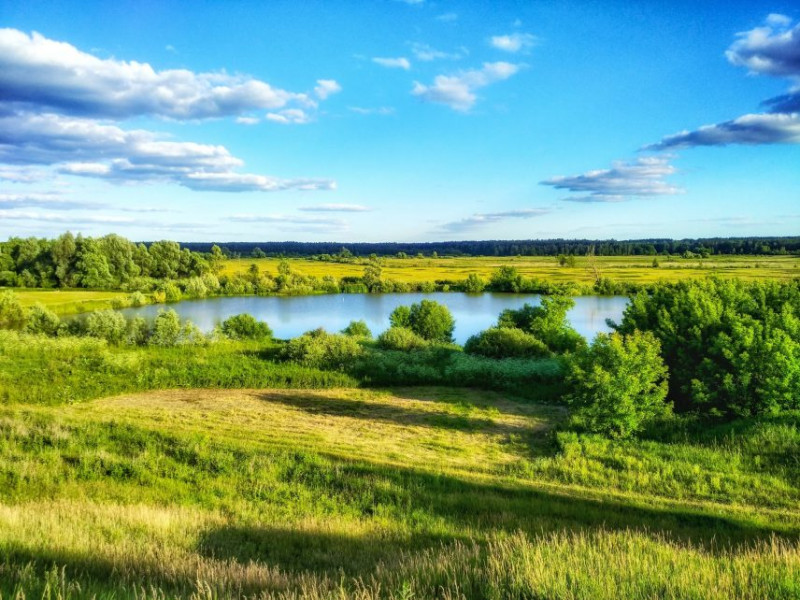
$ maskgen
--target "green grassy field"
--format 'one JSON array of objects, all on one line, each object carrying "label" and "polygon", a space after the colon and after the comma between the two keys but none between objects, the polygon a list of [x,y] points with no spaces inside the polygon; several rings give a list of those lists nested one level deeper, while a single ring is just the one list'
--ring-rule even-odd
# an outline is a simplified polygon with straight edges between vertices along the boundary
[{"label": "green grassy field", "polygon": [[18,288],[13,290],[23,306],[31,306],[36,303],[40,303],[56,313],[63,315],[112,308],[114,300],[124,300],[129,294],[122,292],[71,289],[59,290],[50,290]]},{"label": "green grassy field", "polygon": [[[577,258],[575,267],[560,267],[555,257],[486,257],[403,259],[391,258],[383,259],[383,277],[406,283],[445,280],[457,281],[465,279],[473,272],[488,280],[493,271],[503,266],[515,266],[523,275],[557,283],[572,283],[592,284],[597,274],[618,281],[634,283],[651,283],[659,280],[672,281],[705,277],[711,274],[727,277],[736,277],[749,280],[800,278],[800,258],[792,256],[717,256],[704,259],[689,259],[657,257],[660,265],[654,269],[652,256]],[[331,275],[338,278],[349,276],[357,277],[363,274],[364,266],[356,264],[324,262],[307,259],[288,259],[293,269],[300,274],[318,276]],[[252,264],[257,264],[260,270],[276,274],[279,259],[273,258],[256,259],[242,258],[228,260],[223,264],[222,274],[245,273]]]},{"label": "green grassy field", "polygon": [[225,598],[229,597],[334,598],[797,598],[800,593],[800,469],[795,458],[800,447],[800,414],[769,421],[708,428],[689,442],[678,427],[641,441],[619,442],[555,432],[564,410],[487,392],[433,388],[405,388],[388,390],[175,390],[126,395],[63,406],[7,405],[0,407],[0,592],[3,598]]}]

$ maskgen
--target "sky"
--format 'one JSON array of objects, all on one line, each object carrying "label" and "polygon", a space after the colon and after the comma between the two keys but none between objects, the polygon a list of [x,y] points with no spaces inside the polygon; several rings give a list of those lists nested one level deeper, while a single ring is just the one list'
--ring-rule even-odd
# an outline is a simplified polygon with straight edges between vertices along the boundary
[{"label": "sky", "polygon": [[137,241],[435,241],[481,239],[622,238],[800,235],[800,3],[795,1],[745,2],[596,2],[584,1],[472,2],[452,0],[222,1],[169,2],[165,0],[56,2],[4,0],[0,3],[0,237],[116,233]]}]

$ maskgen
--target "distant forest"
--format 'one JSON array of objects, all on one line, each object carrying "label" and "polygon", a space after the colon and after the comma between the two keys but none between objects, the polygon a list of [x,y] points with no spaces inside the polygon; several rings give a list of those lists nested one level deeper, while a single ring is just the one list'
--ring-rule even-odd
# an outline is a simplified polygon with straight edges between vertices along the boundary
[{"label": "distant forest", "polygon": [[234,257],[267,256],[300,257],[326,255],[342,255],[343,248],[352,256],[367,256],[374,254],[381,256],[402,255],[414,256],[420,254],[430,256],[435,253],[441,256],[531,256],[584,255],[591,253],[601,256],[652,255],[662,254],[681,255],[689,252],[700,256],[717,255],[776,255],[800,253],[800,236],[787,237],[755,237],[684,239],[680,240],[663,239],[619,240],[507,240],[435,242],[425,243],[357,243],[315,242],[287,242],[183,243],[182,247],[197,252],[209,252],[214,245],[219,246],[226,255]]}]

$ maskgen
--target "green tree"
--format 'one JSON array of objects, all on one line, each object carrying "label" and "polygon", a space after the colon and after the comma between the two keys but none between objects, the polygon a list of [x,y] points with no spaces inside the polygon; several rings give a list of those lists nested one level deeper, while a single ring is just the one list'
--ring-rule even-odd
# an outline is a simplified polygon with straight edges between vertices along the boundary
[{"label": "green tree", "polygon": [[20,329],[24,327],[26,320],[26,311],[22,306],[16,294],[10,291],[0,292],[0,328],[5,329]]},{"label": "green tree", "polygon": [[406,327],[424,339],[429,341],[452,342],[452,334],[456,323],[447,307],[434,301],[425,299],[408,307],[404,306],[397,307],[390,315],[390,322],[393,327]]},{"label": "green tree", "polygon": [[267,340],[271,338],[273,333],[269,326],[266,322],[259,321],[249,314],[240,314],[230,317],[221,323],[220,328],[223,334],[232,339],[244,339]]},{"label": "green tree", "polygon": [[368,339],[372,339],[372,333],[364,320],[353,320],[340,332],[351,337],[359,337]]},{"label": "green tree", "polygon": [[35,303],[28,311],[25,330],[30,333],[47,335],[52,336],[57,333],[60,323],[60,319],[56,314],[39,303]]},{"label": "green tree", "polygon": [[660,343],[651,333],[636,331],[629,335],[611,334],[599,334],[589,347],[574,355],[569,359],[566,380],[569,391],[564,399],[573,411],[571,418],[574,425],[582,429],[621,438],[627,437],[641,430],[648,420],[669,414],[670,406],[665,400],[667,393],[667,369],[660,355]]},{"label": "green tree", "polygon": [[127,322],[122,314],[113,310],[104,310],[90,313],[87,317],[85,323],[85,331],[87,335],[105,340],[111,344],[119,344],[124,340],[127,330]]},{"label": "green tree", "polygon": [[486,286],[486,282],[478,275],[475,273],[470,273],[466,280],[464,281],[463,288],[465,292],[470,293],[479,293],[483,292]]},{"label": "green tree", "polygon": [[534,336],[540,340],[552,351],[558,353],[573,352],[586,345],[585,339],[571,327],[567,318],[567,313],[574,305],[574,299],[564,296],[543,296],[539,306],[533,306],[527,303],[519,309],[505,309],[498,318],[498,327],[505,328],[518,328]]}]

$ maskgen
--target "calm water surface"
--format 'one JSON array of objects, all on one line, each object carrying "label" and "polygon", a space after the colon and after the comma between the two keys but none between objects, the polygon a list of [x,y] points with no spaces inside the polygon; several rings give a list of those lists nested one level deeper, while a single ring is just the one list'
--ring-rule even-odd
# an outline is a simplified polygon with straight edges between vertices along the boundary
[{"label": "calm water surface", "polygon": [[[434,300],[449,307],[456,321],[454,336],[456,342],[462,344],[472,335],[493,325],[504,308],[520,308],[525,303],[540,304],[540,296],[529,294],[474,294],[438,292],[434,293],[372,294],[345,294],[287,297],[225,297],[184,301],[168,306],[178,312],[182,318],[188,318],[205,331],[210,331],[220,322],[233,315],[247,313],[269,324],[277,338],[292,338],[314,328],[322,327],[331,332],[339,331],[351,321],[363,319],[375,335],[389,327],[389,314],[398,306],[411,304],[425,298]],[[576,305],[568,315],[571,324],[580,333],[591,340],[596,333],[609,331],[605,319],[620,320],[628,299],[622,296],[580,296],[575,298]],[[154,317],[166,305],[149,305],[138,308],[129,308],[121,311],[128,317],[136,315]]]}]

